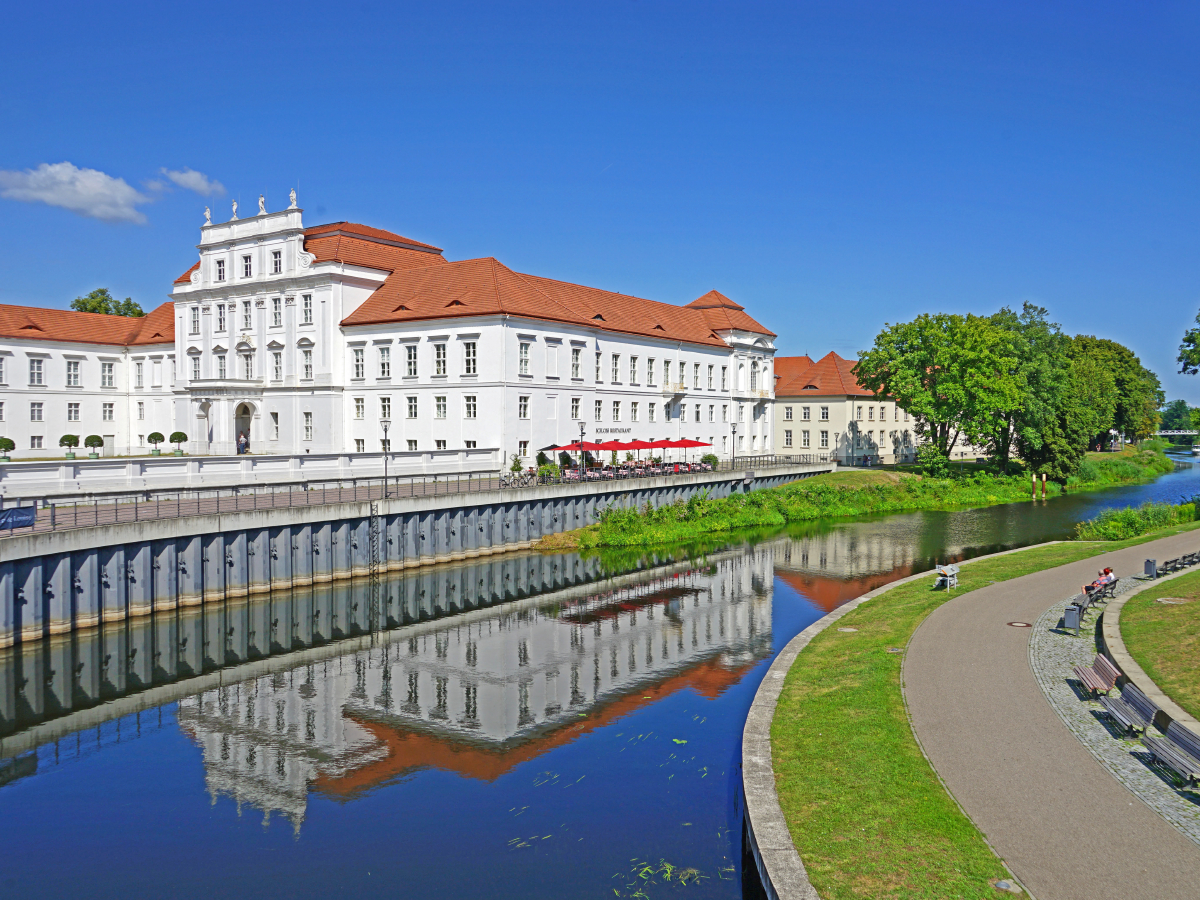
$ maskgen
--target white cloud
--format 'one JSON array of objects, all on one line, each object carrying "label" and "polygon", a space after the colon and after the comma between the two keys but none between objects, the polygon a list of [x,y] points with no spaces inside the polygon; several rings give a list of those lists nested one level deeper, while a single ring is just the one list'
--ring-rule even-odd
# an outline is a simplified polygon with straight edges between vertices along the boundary
[{"label": "white cloud", "polygon": [[108,222],[146,222],[146,217],[135,207],[151,202],[151,198],[141,193],[120,178],[115,178],[97,170],[77,167],[66,161],[56,164],[41,164],[36,169],[20,171],[0,170],[0,197],[26,202],[40,202],[69,210],[78,214]]},{"label": "white cloud", "polygon": [[203,196],[219,196],[225,194],[225,187],[219,182],[209,178],[202,173],[186,167],[181,170],[169,170],[165,168],[160,169],[161,174],[178,186],[192,191]]}]

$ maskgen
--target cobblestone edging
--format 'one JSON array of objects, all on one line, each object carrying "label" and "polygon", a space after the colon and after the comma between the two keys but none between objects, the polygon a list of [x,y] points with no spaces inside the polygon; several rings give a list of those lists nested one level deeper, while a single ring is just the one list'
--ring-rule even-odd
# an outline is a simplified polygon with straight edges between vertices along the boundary
[{"label": "cobblestone edging", "polygon": [[[1127,739],[1112,724],[1097,701],[1086,699],[1082,688],[1077,691],[1072,666],[1091,664],[1097,652],[1096,634],[1098,623],[1082,629],[1079,638],[1058,626],[1066,607],[1073,598],[1067,598],[1050,607],[1034,624],[1029,645],[1030,666],[1045,696],[1065,725],[1104,768],[1136,796],[1194,842],[1200,845],[1200,797],[1174,788],[1170,773],[1154,766],[1140,741]],[[1121,594],[1150,586],[1140,578],[1121,578],[1116,593]]]},{"label": "cobblestone edging", "polygon": [[[900,585],[931,576],[933,571],[925,571],[890,583],[845,603],[796,635],[776,656],[756,692],[743,732],[741,757],[747,831],[746,838],[767,897],[771,900],[821,900],[809,879],[804,864],[794,844],[780,806],[776,789],[770,738],[771,726],[779,697],[787,675],[798,654],[820,633],[862,604]],[[983,560],[1059,543],[1052,541],[981,556],[961,562],[960,566]]]}]

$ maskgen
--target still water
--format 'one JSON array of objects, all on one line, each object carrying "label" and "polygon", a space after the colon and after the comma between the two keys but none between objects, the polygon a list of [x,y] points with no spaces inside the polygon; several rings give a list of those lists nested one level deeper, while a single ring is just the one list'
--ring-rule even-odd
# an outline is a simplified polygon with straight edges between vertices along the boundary
[{"label": "still water", "polygon": [[[756,897],[762,892],[743,856],[737,749],[744,717],[770,659],[796,633],[850,597],[936,563],[1070,535],[1074,523],[1108,507],[1200,493],[1200,470],[1187,466],[1148,485],[988,509],[815,523],[693,554],[615,561],[564,554],[521,554],[393,577],[385,583],[389,628],[371,635],[360,585],[338,585],[277,594],[249,603],[212,604],[0,653],[0,895],[21,897],[236,896],[586,897],[623,896]],[[648,865],[660,872],[651,884],[635,876]],[[663,862],[676,868],[664,884]]]}]

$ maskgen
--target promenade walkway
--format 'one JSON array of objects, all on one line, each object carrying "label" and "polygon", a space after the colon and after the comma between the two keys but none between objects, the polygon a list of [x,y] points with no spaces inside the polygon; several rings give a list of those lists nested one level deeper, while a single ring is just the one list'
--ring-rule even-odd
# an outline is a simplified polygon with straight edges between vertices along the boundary
[{"label": "promenade walkway", "polygon": [[1031,623],[1107,565],[1122,575],[1140,572],[1144,558],[1168,559],[1196,549],[1200,536],[1193,531],[989,586],[952,599],[932,613],[913,636],[903,667],[904,687],[915,731],[941,779],[997,851],[1037,900],[1083,900],[1100,897],[1196,898],[1200,881],[1200,848],[1116,780],[1066,727],[1038,685],[1029,663],[1030,628],[1012,627],[1009,622]]}]

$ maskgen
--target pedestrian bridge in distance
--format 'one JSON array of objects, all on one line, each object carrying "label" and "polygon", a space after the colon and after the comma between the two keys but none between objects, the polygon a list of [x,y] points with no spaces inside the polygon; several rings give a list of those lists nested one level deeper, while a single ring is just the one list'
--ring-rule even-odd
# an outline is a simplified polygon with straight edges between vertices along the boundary
[{"label": "pedestrian bridge in distance", "polygon": [[1192,430],[1162,430],[1157,432],[1156,431],[1156,436],[1162,437],[1179,436],[1193,436],[1200,435],[1200,431]]}]

